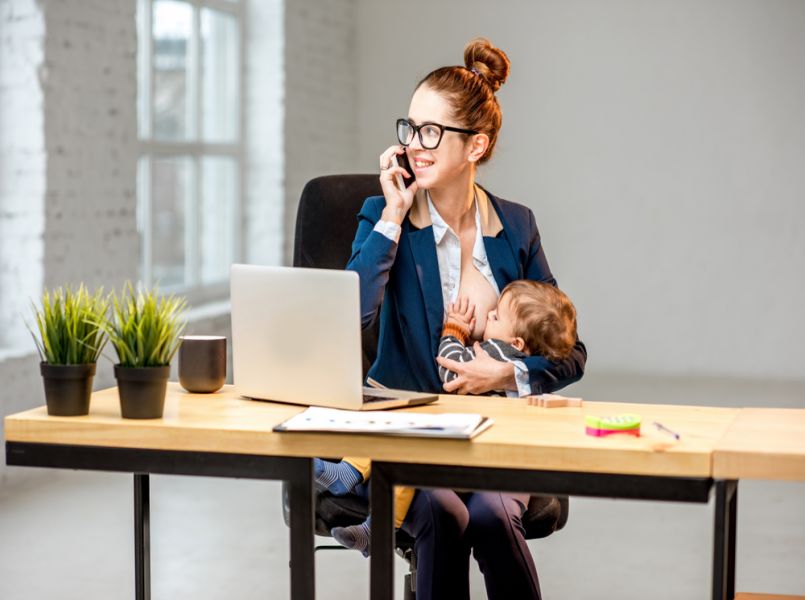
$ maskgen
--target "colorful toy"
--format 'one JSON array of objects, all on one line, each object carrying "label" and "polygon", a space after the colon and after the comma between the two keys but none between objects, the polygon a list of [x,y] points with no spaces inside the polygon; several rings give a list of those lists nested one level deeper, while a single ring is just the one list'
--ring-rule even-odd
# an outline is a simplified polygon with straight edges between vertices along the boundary
[{"label": "colorful toy", "polygon": [[585,416],[586,434],[591,436],[600,437],[621,433],[636,436],[640,436],[641,416],[634,414],[624,414],[610,417],[598,417],[590,415]]}]

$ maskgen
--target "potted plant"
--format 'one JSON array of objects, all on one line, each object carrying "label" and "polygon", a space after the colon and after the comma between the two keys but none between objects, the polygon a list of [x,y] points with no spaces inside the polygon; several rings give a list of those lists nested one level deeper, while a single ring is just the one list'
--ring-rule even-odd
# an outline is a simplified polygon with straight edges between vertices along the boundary
[{"label": "potted plant", "polygon": [[120,361],[114,367],[121,406],[121,413],[124,418],[146,419],[162,417],[171,361],[181,343],[180,336],[185,326],[181,316],[186,306],[185,298],[160,296],[156,290],[135,289],[129,281],[119,296],[113,292],[111,316],[104,327]]},{"label": "potted plant", "polygon": [[50,293],[46,288],[41,299],[41,308],[33,307],[38,335],[29,327],[41,358],[40,369],[43,380],[48,414],[56,416],[79,416],[88,414],[97,360],[107,340],[101,324],[110,303],[101,288],[90,294],[83,284],[77,290],[67,287],[60,287]]}]

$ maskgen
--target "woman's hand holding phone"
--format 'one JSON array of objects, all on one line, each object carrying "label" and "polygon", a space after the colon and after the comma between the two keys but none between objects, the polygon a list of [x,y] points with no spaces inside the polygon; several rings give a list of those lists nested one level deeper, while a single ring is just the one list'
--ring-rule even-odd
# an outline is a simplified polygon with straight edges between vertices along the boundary
[{"label": "woman's hand holding phone", "polygon": [[[382,220],[401,224],[411,206],[418,187],[412,173],[397,162],[398,155],[402,155],[406,152],[403,146],[395,145],[388,148],[380,157],[381,172],[380,177],[381,185],[386,202],[386,206],[381,216]],[[412,181],[405,187],[406,180]]]}]

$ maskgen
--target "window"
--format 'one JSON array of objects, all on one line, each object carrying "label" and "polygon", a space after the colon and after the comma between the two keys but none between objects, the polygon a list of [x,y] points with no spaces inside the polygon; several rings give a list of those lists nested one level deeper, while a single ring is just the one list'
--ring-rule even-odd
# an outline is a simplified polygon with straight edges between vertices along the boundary
[{"label": "window", "polygon": [[138,170],[138,226],[141,242],[141,279],[147,284],[159,284],[164,291],[180,291],[188,295],[193,303],[225,296],[230,264],[242,259],[241,226],[243,151],[242,116],[243,89],[242,72],[242,3],[236,0],[138,0],[138,112],[140,147]]}]

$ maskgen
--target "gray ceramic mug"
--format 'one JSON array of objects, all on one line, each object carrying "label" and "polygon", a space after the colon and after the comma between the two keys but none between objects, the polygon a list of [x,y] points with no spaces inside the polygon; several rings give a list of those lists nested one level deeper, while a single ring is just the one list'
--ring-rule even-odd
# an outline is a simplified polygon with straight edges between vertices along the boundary
[{"label": "gray ceramic mug", "polygon": [[226,337],[222,336],[189,335],[181,337],[182,341],[179,351],[179,382],[183,388],[192,393],[211,393],[217,391],[224,385],[226,378],[227,359],[226,346]]}]

